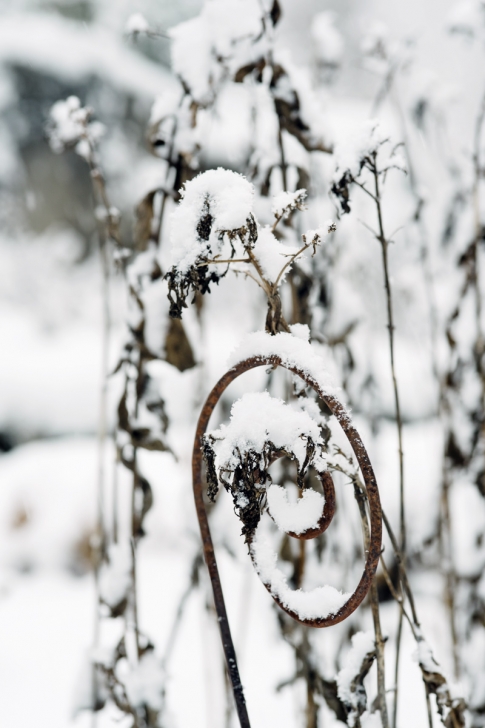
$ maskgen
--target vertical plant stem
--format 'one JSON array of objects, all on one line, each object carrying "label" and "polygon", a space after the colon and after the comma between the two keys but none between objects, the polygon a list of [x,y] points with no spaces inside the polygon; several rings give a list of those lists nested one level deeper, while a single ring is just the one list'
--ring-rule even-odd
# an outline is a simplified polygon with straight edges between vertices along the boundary
[{"label": "vertical plant stem", "polygon": [[[370,601],[374,627],[377,659],[377,674],[379,706],[383,728],[389,728],[389,720],[387,708],[385,681],[385,643],[382,632],[380,621],[379,604],[376,581],[374,577],[369,592],[369,597]],[[368,551],[370,542],[370,531],[366,508],[366,498],[361,486],[354,480],[354,495],[358,505],[361,518],[364,540],[364,547],[366,553]]]},{"label": "vertical plant stem", "polygon": [[452,645],[453,666],[455,679],[458,679],[460,675],[460,666],[458,644],[458,638],[456,626],[455,611],[455,593],[457,581],[453,560],[453,552],[450,508],[449,499],[450,482],[445,455],[442,482],[441,505],[441,524],[444,528],[444,533],[440,534],[441,548],[443,564],[445,575],[445,599],[449,614]]},{"label": "vertical plant stem", "polygon": [[282,134],[281,125],[279,125],[278,130],[278,143],[280,151],[280,164],[281,170],[283,191],[288,191],[287,170],[287,165],[285,155],[283,140]]},{"label": "vertical plant stem", "polygon": [[[100,601],[99,572],[106,546],[104,502],[105,492],[105,453],[107,433],[107,398],[109,353],[111,326],[110,299],[110,271],[108,251],[109,237],[109,204],[103,179],[95,161],[94,150],[90,149],[89,163],[95,202],[98,198],[105,208],[107,219],[98,225],[99,251],[100,255],[102,279],[101,286],[102,311],[101,356],[101,382],[99,406],[98,433],[97,511],[94,551],[94,570],[96,601],[95,610],[95,619],[93,640],[96,647],[99,641],[101,624],[100,619]],[[95,708],[98,701],[98,677],[96,665],[92,665],[92,703],[93,707],[92,722],[93,727],[97,725],[97,716]]]},{"label": "vertical plant stem", "polygon": [[[483,227],[481,218],[480,199],[480,183],[483,177],[483,172],[480,154],[480,145],[485,119],[485,94],[483,95],[475,127],[474,150],[473,160],[474,168],[473,201],[474,205],[475,227],[474,248],[472,260],[473,264],[472,278],[475,294],[476,335],[475,352],[476,365],[481,383],[481,413],[485,412],[485,380],[484,359],[485,339],[482,321],[482,289],[480,285],[480,250],[479,243],[483,236]],[[480,437],[482,444],[485,439],[485,418],[482,414]]]},{"label": "vertical plant stem", "polygon": [[[372,155],[372,172],[374,179],[375,198],[378,221],[378,239],[381,245],[383,271],[386,296],[387,318],[391,371],[393,387],[398,443],[399,469],[399,485],[400,505],[399,512],[400,534],[400,550],[404,561],[406,550],[406,529],[404,483],[404,463],[402,421],[399,392],[396,371],[395,358],[394,323],[392,293],[389,271],[388,254],[389,243],[385,235],[383,223],[379,177],[377,165],[377,152]],[[396,728],[399,690],[399,674],[400,652],[402,633],[403,613],[400,609],[396,641],[395,682],[395,695],[393,711],[393,728]]]}]

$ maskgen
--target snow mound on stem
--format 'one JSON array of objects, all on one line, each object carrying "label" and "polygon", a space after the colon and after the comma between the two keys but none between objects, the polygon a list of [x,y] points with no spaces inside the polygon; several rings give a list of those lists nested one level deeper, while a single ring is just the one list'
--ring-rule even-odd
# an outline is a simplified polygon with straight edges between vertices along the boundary
[{"label": "snow mound on stem", "polygon": [[[265,358],[274,356],[279,357],[284,365],[300,369],[320,387],[324,394],[335,395],[339,393],[339,387],[335,384],[326,367],[323,358],[317,354],[314,348],[309,341],[302,338],[302,325],[291,333],[281,332],[275,335],[260,331],[247,335],[229,357],[229,366],[233,367],[246,359],[253,358]],[[307,340],[309,333],[306,329]]]},{"label": "snow mound on stem", "polygon": [[[221,246],[221,232],[226,231],[234,231],[244,227],[253,210],[254,187],[241,174],[219,168],[202,173],[184,185],[181,201],[171,216],[170,240],[172,264],[180,274],[185,274],[202,256],[217,255]],[[203,227],[207,228],[208,236],[204,235]]]},{"label": "snow mound on stem", "polygon": [[351,648],[345,658],[343,666],[337,676],[338,697],[347,704],[352,704],[356,694],[352,690],[352,685],[362,669],[362,665],[368,655],[375,651],[375,639],[374,634],[370,631],[365,632],[358,632],[352,637],[351,644]]},{"label": "snow mound on stem", "polygon": [[297,614],[300,619],[324,619],[337,613],[343,606],[351,595],[344,593],[329,585],[325,585],[306,592],[301,589],[293,590],[288,586],[286,577],[276,565],[277,555],[274,551],[268,538],[262,535],[261,527],[258,527],[251,545],[251,554],[258,574],[271,593],[275,597],[288,609]]},{"label": "snow mound on stem", "polygon": [[301,497],[294,503],[288,501],[288,495],[285,488],[277,485],[271,485],[267,490],[267,501],[270,513],[277,526],[281,531],[299,534],[316,527],[323,513],[325,502],[324,497],[316,491],[310,488],[303,490]]},{"label": "snow mound on stem", "polygon": [[[307,457],[307,440],[311,439],[316,445],[322,445],[322,440],[319,426],[306,412],[294,409],[280,400],[272,397],[266,392],[261,393],[247,393],[232,405],[230,423],[210,433],[216,453],[216,467],[230,470],[234,469],[247,452],[262,452],[268,440],[278,449],[283,449],[294,454],[301,468]],[[322,455],[316,453],[313,464],[317,467],[325,467],[325,462]]]}]

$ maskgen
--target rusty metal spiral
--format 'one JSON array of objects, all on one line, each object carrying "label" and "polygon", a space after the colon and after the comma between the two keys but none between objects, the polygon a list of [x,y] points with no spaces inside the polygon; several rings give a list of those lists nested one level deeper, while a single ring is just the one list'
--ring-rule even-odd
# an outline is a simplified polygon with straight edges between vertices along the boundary
[{"label": "rusty metal spiral", "polygon": [[[316,380],[300,368],[282,361],[278,356],[259,356],[246,359],[230,369],[215,385],[204,404],[198,421],[194,443],[192,463],[194,497],[203,545],[204,556],[210,576],[223,646],[241,728],[251,728],[239,674],[235,652],[227,616],[222,589],[203,496],[203,484],[202,471],[203,465],[202,444],[212,412],[227,386],[243,373],[260,366],[283,367],[299,377],[317,393],[338,420],[356,456],[365,483],[370,515],[370,539],[363,574],[355,590],[346,602],[335,614],[313,619],[302,618],[286,606],[266,587],[277,604],[294,619],[308,626],[322,628],[336,624],[349,617],[361,603],[369,591],[380,558],[382,535],[382,514],[378,489],[374,473],[366,450],[358,433],[352,425],[344,407],[335,397],[324,392]],[[291,536],[301,539],[312,538],[326,530],[332,519],[335,509],[335,495],[332,477],[327,471],[319,474],[325,494],[325,505],[322,516],[317,526],[300,534],[289,532]]]}]

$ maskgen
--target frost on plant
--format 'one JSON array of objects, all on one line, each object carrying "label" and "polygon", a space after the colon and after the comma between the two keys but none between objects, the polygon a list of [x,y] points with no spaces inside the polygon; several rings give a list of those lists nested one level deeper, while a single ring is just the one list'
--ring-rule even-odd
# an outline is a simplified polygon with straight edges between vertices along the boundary
[{"label": "frost on plant", "polygon": [[254,189],[241,175],[229,171],[218,169],[203,174],[186,184],[181,201],[171,219],[171,249],[172,267],[167,275],[171,307],[169,315],[180,319],[189,291],[202,293],[210,292],[210,283],[217,283],[225,273],[211,266],[211,261],[229,260],[253,247],[257,237],[256,225],[252,212]]},{"label": "frost on plant", "polygon": [[55,152],[60,153],[66,149],[73,148],[79,155],[88,159],[104,132],[104,126],[99,122],[92,120],[93,109],[82,106],[80,101],[76,96],[71,96],[64,101],[57,101],[51,109],[47,129],[50,146]]},{"label": "frost on plant", "polygon": [[230,266],[255,280],[268,296],[267,330],[274,335],[281,329],[289,331],[288,324],[283,319],[279,288],[296,259],[312,247],[315,255],[317,245],[323,242],[336,228],[331,220],[325,226],[302,236],[304,244],[301,248],[285,245],[276,238],[275,231],[279,222],[296,210],[303,210],[306,190],[298,190],[294,193],[282,192],[274,198],[272,210],[274,217],[273,227],[260,226],[253,213],[254,186],[241,175],[227,170],[217,169],[202,174],[186,184],[180,201],[171,218],[171,258],[172,266],[166,275],[169,287],[170,315],[180,319],[189,293],[209,293],[211,283],[216,283],[227,274]]},{"label": "frost on plant", "polygon": [[347,714],[347,723],[350,728],[364,728],[372,725],[381,726],[380,720],[375,716],[377,720],[375,724],[369,719],[370,715],[367,709],[367,694],[364,684],[364,680],[373,664],[376,657],[376,648],[373,634],[369,632],[359,632],[352,637],[351,647],[337,676],[338,696],[346,708]]},{"label": "frost on plant", "polygon": [[[396,169],[406,173],[406,168],[404,160],[395,147],[389,150],[387,156],[381,154],[379,158],[380,166],[377,161],[379,151],[384,145],[389,144],[389,140],[378,121],[374,119],[366,122],[357,128],[335,147],[333,180],[331,191],[339,203],[343,213],[350,213],[350,188],[354,183],[363,188],[365,182],[362,178],[363,171],[368,170],[373,175],[377,175],[384,178],[389,170]],[[368,193],[374,194],[372,183]]]}]

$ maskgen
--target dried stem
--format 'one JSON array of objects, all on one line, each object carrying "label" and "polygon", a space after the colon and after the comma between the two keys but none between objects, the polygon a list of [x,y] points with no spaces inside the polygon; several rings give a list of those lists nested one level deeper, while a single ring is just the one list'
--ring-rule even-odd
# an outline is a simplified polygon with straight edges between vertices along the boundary
[{"label": "dried stem", "polygon": [[[389,271],[388,252],[389,242],[385,235],[383,222],[379,173],[377,165],[377,151],[371,155],[370,169],[374,179],[375,199],[378,223],[378,233],[377,238],[381,245],[382,260],[386,298],[390,359],[393,388],[398,441],[399,469],[399,484],[400,506],[399,514],[400,530],[400,549],[404,559],[406,551],[406,530],[404,484],[404,461],[403,444],[402,421],[399,392],[396,372],[395,357],[394,323],[392,293]],[[395,683],[395,697],[393,711],[393,728],[396,728],[399,688],[399,669],[403,614],[400,609],[396,642]]]},{"label": "dried stem", "polygon": [[[376,651],[377,657],[377,678],[379,707],[383,728],[389,728],[389,722],[386,697],[385,676],[385,641],[382,634],[380,619],[378,594],[376,581],[373,579],[369,592],[369,596],[374,626]],[[367,553],[370,543],[370,532],[366,508],[366,496],[364,490],[357,480],[354,480],[354,495],[359,508],[361,518],[364,540],[364,548]]]}]

